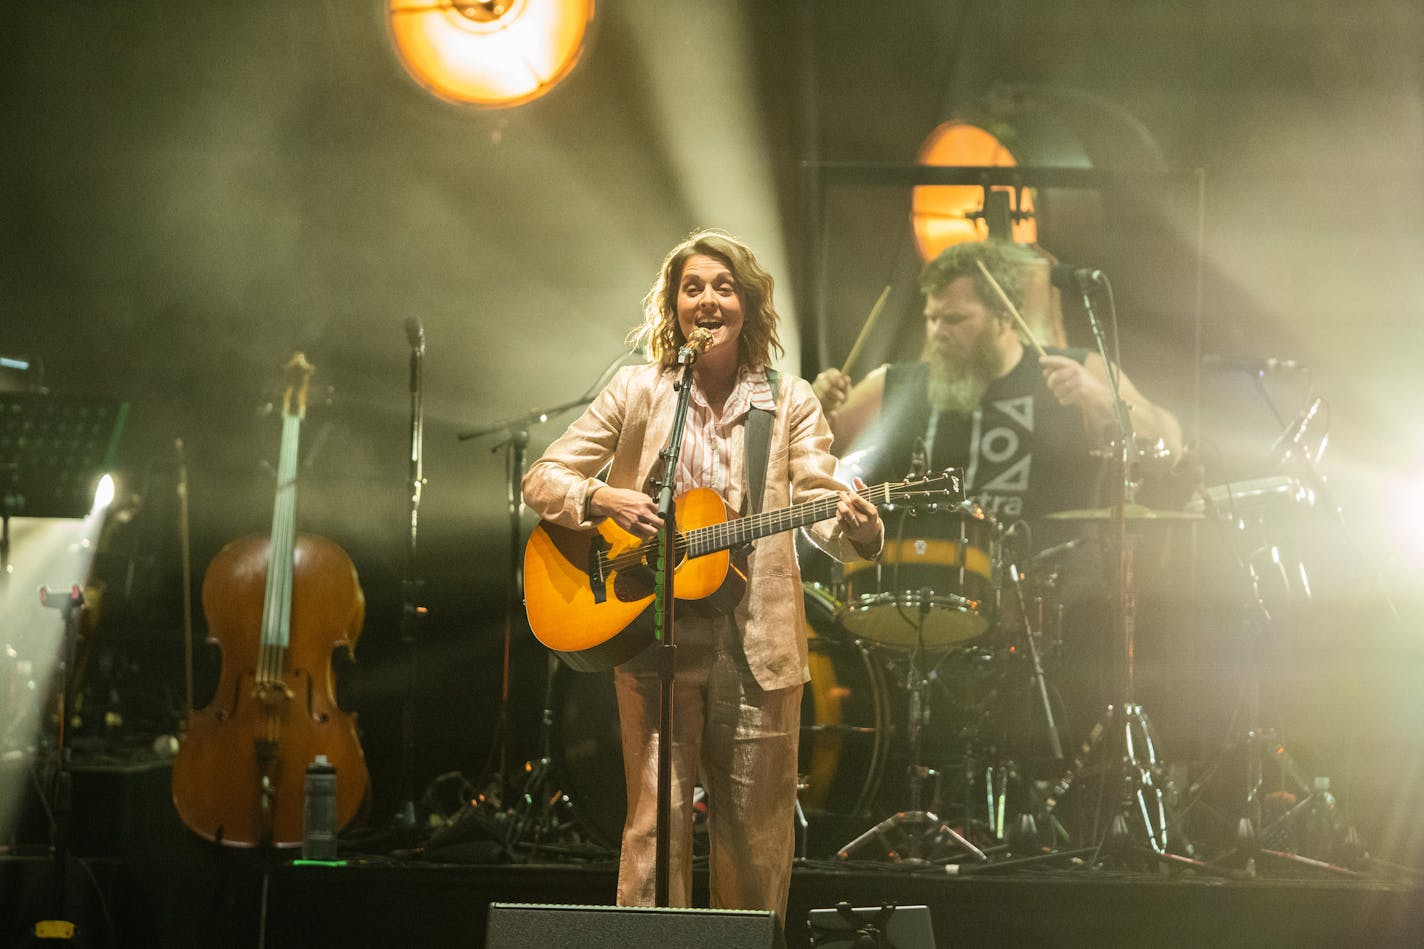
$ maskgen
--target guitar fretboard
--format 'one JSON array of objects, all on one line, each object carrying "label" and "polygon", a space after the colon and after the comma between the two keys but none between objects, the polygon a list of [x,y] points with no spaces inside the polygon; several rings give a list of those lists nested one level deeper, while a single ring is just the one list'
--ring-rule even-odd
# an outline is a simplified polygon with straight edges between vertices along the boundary
[{"label": "guitar fretboard", "polygon": [[[749,543],[761,537],[791,530],[834,517],[839,498],[833,495],[828,497],[802,503],[785,508],[727,521],[679,534],[678,551],[690,557],[697,557]],[[889,503],[893,489],[899,485],[883,484],[858,493],[877,506]]]},{"label": "guitar fretboard", "polygon": [[[795,529],[834,517],[839,499],[837,495],[830,496],[743,518],[737,518],[676,534],[674,545],[677,560],[702,556],[750,543],[758,538]],[[940,486],[946,483],[957,484],[957,477],[947,471],[937,478],[910,482],[885,483],[856,492],[878,507],[897,501],[942,497],[952,494]],[[646,562],[655,554],[659,541],[655,537],[610,559],[600,552],[597,567],[602,571],[625,569]]]}]

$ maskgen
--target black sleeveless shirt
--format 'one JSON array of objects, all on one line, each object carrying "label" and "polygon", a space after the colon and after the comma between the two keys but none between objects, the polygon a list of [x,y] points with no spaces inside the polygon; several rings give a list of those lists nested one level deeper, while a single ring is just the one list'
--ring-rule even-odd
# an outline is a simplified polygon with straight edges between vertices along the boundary
[{"label": "black sleeveless shirt", "polygon": [[[978,408],[970,415],[951,412],[937,413],[930,433],[932,414],[928,397],[929,366],[923,362],[890,364],[887,371],[881,416],[876,428],[861,441],[873,441],[863,460],[869,484],[902,479],[911,469],[916,437],[924,438],[929,450],[929,469],[962,468],[965,473],[967,495],[1004,526],[1026,518],[1037,527],[1043,515],[1059,510],[1088,507],[1096,503],[1099,462],[1089,451],[1095,446],[1085,433],[1078,409],[1061,406],[1045,384],[1036,354],[1027,350],[1010,373],[991,382]],[[1049,354],[1070,356],[1081,363],[1090,350],[1047,348]]]}]

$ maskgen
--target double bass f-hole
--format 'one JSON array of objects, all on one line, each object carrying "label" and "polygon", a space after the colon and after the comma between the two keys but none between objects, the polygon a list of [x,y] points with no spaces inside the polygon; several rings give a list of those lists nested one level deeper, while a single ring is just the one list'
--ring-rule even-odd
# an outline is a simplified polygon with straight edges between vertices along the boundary
[{"label": "double bass f-hole", "polygon": [[173,796],[181,819],[200,836],[229,846],[297,846],[301,841],[305,767],[320,753],[337,772],[337,823],[343,827],[356,816],[369,791],[369,777],[356,730],[356,717],[337,706],[331,660],[335,649],[353,650],[364,620],[364,596],[352,561],[340,547],[324,537],[296,533],[296,491],[299,440],[313,367],[300,352],[289,362],[271,533],[240,538],[222,549],[209,566],[203,582],[203,609],[209,625],[208,639],[222,650],[223,664],[215,697],[206,709],[190,711],[187,734],[173,765]]}]

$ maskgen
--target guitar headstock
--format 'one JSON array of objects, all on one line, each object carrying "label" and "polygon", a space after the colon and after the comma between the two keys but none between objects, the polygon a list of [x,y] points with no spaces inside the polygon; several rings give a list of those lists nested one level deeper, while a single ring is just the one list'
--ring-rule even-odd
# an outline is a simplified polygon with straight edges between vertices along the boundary
[{"label": "guitar headstock", "polygon": [[962,470],[955,468],[946,468],[937,474],[932,474],[916,479],[911,479],[886,485],[888,502],[923,502],[951,500],[957,502],[965,500]]},{"label": "guitar headstock", "polygon": [[283,397],[283,415],[304,418],[307,404],[309,382],[315,368],[307,359],[303,352],[297,351],[284,368],[287,382]]}]

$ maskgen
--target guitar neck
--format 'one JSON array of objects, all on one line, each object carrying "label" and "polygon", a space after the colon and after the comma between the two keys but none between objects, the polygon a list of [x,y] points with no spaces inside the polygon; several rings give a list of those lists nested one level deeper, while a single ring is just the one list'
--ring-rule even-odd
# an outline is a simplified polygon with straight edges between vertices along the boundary
[{"label": "guitar neck", "polygon": [[[743,545],[765,536],[791,530],[834,517],[839,497],[834,495],[743,518],[734,519],[683,533],[687,556],[696,557]],[[860,495],[877,506],[889,503],[894,485],[886,483],[859,491]]]}]

